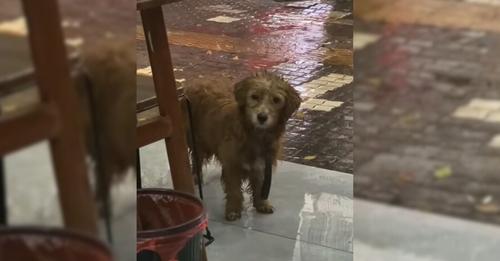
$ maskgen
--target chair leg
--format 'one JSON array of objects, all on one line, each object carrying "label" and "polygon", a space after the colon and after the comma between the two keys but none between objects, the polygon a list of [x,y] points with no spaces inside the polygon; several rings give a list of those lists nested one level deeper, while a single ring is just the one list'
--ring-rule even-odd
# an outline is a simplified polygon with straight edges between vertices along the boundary
[{"label": "chair leg", "polygon": [[168,42],[161,6],[140,11],[141,15],[148,49],[149,58],[152,70],[154,83],[159,105],[160,115],[164,116],[168,115],[171,119],[173,124],[173,128],[171,137],[165,140],[168,154],[174,189],[189,193],[194,194],[194,187],[193,178],[190,174],[189,160],[187,147],[187,143],[180,104],[178,98]]},{"label": "chair leg", "polygon": [[[59,112],[59,134],[51,140],[50,145],[59,196],[59,200],[62,210],[65,227],[96,236],[98,232],[97,223],[97,211],[89,181],[85,159],[85,152],[84,135],[80,125],[80,119],[73,113],[78,111],[78,100],[75,90],[71,88],[72,84],[67,58],[58,4],[56,0],[37,1],[23,0],[23,7],[29,32],[29,39],[35,72],[36,82],[40,92],[40,99],[46,103],[52,103]],[[50,61],[50,66],[47,66],[47,61]]]},{"label": "chair leg", "polygon": [[112,223],[112,217],[113,213],[111,207],[112,207],[111,196],[112,195],[107,195],[109,196],[105,198],[103,204],[104,204],[103,209],[104,207],[104,219],[106,232],[109,243],[113,244]]},{"label": "chair leg", "polygon": [[139,147],[136,151],[136,183],[137,189],[141,189],[142,187],[141,173],[140,156],[140,150]]},{"label": "chair leg", "polygon": [[3,225],[7,225],[7,199],[6,186],[6,182],[4,168],[4,163],[3,158],[0,158],[0,226]]}]

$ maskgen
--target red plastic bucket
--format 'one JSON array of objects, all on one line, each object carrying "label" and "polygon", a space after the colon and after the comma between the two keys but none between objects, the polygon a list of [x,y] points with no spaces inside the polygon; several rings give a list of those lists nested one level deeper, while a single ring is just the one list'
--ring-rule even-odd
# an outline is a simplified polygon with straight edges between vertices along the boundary
[{"label": "red plastic bucket", "polygon": [[142,189],[137,191],[137,253],[144,251],[148,251],[156,253],[163,261],[177,260],[176,257],[180,250],[184,248],[187,242],[206,228],[207,224],[207,217],[202,202],[194,196],[176,191],[165,189]]},{"label": "red plastic bucket", "polygon": [[56,261],[112,261],[111,253],[105,245],[95,239],[86,236],[81,234],[60,229],[47,229],[32,227],[9,227],[0,229],[0,260],[47,261],[45,260]]}]

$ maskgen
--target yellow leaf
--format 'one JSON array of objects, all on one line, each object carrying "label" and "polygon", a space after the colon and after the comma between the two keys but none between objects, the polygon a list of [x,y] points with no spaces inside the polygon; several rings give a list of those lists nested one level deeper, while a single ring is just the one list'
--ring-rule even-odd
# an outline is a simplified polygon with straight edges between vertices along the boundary
[{"label": "yellow leaf", "polygon": [[496,214],[500,213],[500,206],[497,205],[492,203],[488,203],[490,204],[483,204],[476,206],[476,210],[484,214]]},{"label": "yellow leaf", "polygon": [[312,160],[316,159],[317,156],[315,155],[309,155],[311,156],[306,156],[305,155],[304,160]]},{"label": "yellow leaf", "polygon": [[452,174],[452,170],[450,166],[444,166],[435,170],[434,176],[438,179],[445,179],[451,176]]},{"label": "yellow leaf", "polygon": [[295,118],[300,119],[304,119],[305,115],[303,111],[299,111],[295,114]]}]

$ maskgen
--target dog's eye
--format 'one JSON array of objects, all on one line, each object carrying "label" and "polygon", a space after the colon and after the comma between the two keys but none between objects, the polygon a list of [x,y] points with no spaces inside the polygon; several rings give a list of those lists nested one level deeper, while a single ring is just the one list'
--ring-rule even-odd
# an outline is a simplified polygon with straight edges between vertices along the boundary
[{"label": "dog's eye", "polygon": [[253,100],[258,100],[259,98],[260,97],[256,94],[252,94],[251,97]]},{"label": "dog's eye", "polygon": [[274,97],[273,100],[274,103],[277,104],[281,102],[281,99],[277,97]]}]

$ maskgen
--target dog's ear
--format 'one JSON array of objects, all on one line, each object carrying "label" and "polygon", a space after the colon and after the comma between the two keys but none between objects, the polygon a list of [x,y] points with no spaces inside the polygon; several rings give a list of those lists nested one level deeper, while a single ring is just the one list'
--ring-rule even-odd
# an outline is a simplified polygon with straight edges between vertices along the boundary
[{"label": "dog's ear", "polygon": [[235,98],[239,106],[243,106],[246,104],[247,96],[248,91],[251,85],[251,80],[250,78],[246,78],[235,84],[234,91]]},{"label": "dog's ear", "polygon": [[297,111],[301,104],[302,100],[298,92],[290,85],[288,85],[286,89],[286,103],[284,109],[284,115],[285,119],[289,119],[295,111]]}]

